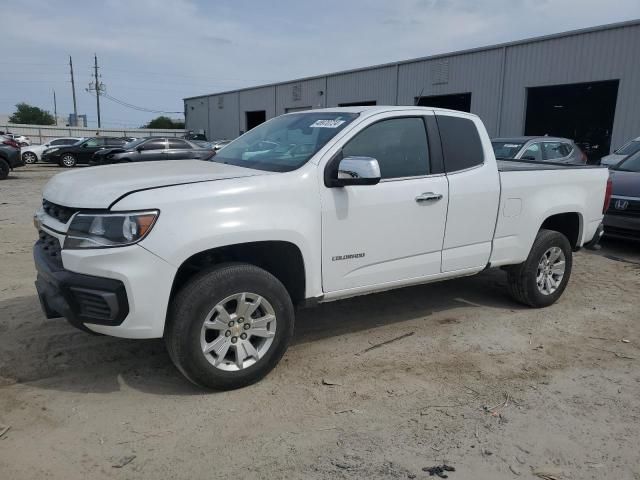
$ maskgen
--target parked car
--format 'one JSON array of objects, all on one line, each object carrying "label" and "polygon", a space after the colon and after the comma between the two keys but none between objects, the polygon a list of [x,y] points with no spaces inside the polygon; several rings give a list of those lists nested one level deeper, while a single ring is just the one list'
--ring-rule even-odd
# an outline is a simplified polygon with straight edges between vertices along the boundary
[{"label": "parked car", "polygon": [[20,134],[6,133],[4,135],[11,138],[17,142],[20,146],[29,146],[31,142],[29,138],[29,137]]},{"label": "parked car", "polygon": [[41,158],[43,152],[49,148],[71,145],[79,142],[84,139],[81,137],[60,137],[62,138],[57,138],[40,145],[33,145],[21,148],[23,161],[27,164],[32,164],[38,162]]},{"label": "parked car", "polygon": [[189,140],[196,140],[207,141],[207,136],[203,133],[196,133],[192,131],[188,131],[183,137],[184,139]]},{"label": "parked car", "polygon": [[126,142],[125,138],[117,137],[91,137],[71,145],[47,148],[42,154],[42,161],[50,163],[56,163],[63,167],[69,168],[81,164],[85,164],[89,163],[94,153],[102,149],[107,148],[122,147]]},{"label": "parked car", "polygon": [[420,107],[352,107],[285,114],[261,124],[229,144],[209,161],[156,162],[78,170],[53,177],[44,188],[43,205],[34,216],[40,238],[34,248],[38,295],[47,318],[66,316],[73,325],[93,332],[127,338],[164,338],[172,360],[188,379],[201,386],[220,389],[238,388],[259,380],[279,362],[293,334],[295,305],[309,305],[405,286],[471,275],[493,266],[507,269],[509,293],[519,302],[536,308],[551,305],[562,295],[572,271],[572,252],[599,237],[607,196],[607,168],[514,161],[496,161],[487,132],[478,116],[461,112]]},{"label": "parked car", "polygon": [[25,165],[20,155],[20,148],[13,139],[5,138],[0,138],[0,180],[3,180],[7,178],[12,169]]},{"label": "parked car", "polygon": [[585,165],[587,162],[587,157],[572,140],[564,138],[543,136],[543,137],[525,136],[521,137],[497,138],[491,140],[495,155],[499,159],[549,162],[576,165]]},{"label": "parked car", "polygon": [[640,137],[638,137],[628,142],[621,147],[613,151],[613,153],[603,157],[600,162],[601,165],[609,167],[617,164],[623,160],[627,157],[634,154],[640,150]]},{"label": "parked car", "polygon": [[611,202],[604,218],[604,231],[606,236],[630,237],[640,240],[640,150],[610,168],[612,184],[612,193]]},{"label": "parked car", "polygon": [[204,148],[186,140],[178,138],[148,137],[125,144],[122,148],[112,148],[100,150],[94,153],[89,164],[93,166],[120,163],[147,161],[174,160],[183,160],[190,159],[207,160],[215,155],[215,150]]}]

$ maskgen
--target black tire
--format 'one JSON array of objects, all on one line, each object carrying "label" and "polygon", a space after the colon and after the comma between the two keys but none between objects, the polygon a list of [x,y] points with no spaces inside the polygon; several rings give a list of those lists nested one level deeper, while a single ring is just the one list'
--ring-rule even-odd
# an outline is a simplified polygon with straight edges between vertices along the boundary
[{"label": "black tire", "polygon": [[8,163],[4,159],[0,158],[0,180],[5,180],[8,176],[10,171],[10,167]]},{"label": "black tire", "polygon": [[36,154],[32,152],[26,152],[22,154],[22,158],[26,165],[27,164],[33,164],[37,163],[38,159]]},{"label": "black tire", "polygon": [[60,159],[60,163],[58,164],[62,167],[69,168],[75,167],[77,163],[77,161],[74,155],[69,153],[64,153]]},{"label": "black tire", "polygon": [[[523,304],[536,308],[546,307],[556,302],[562,294],[566,287],[570,277],[572,268],[572,251],[571,246],[566,236],[558,232],[544,229],[539,231],[526,261],[521,264],[507,268],[508,278],[508,291],[515,300]],[[560,248],[565,258],[565,270],[562,278],[554,293],[543,294],[537,285],[538,267],[543,255],[552,247]]]},{"label": "black tire", "polygon": [[[294,310],[291,299],[286,289],[278,279],[264,270],[250,264],[223,264],[201,272],[188,282],[175,296],[170,306],[164,338],[171,359],[185,377],[198,386],[219,390],[229,390],[249,385],[261,379],[275,367],[285,353],[294,330]],[[271,306],[276,316],[277,324],[272,343],[257,362],[240,370],[230,371],[222,370],[210,363],[201,346],[201,331],[207,314],[220,302],[228,297],[243,292],[251,292],[264,298]]]}]

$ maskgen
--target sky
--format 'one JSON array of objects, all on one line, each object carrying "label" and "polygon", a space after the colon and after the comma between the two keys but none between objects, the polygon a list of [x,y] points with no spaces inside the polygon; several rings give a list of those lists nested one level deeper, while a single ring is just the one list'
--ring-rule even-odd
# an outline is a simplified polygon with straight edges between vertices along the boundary
[{"label": "sky", "polygon": [[[100,78],[111,97],[144,109],[170,112],[183,112],[183,98],[233,89],[493,44],[592,26],[640,18],[640,0],[395,0],[326,0],[319,2],[304,0],[82,0],[0,0],[1,23],[0,48],[0,114],[12,114],[16,103],[24,101],[53,112],[53,90],[56,90],[58,115],[64,116],[73,111],[68,61],[73,58],[78,109],[78,114],[87,114],[91,128],[96,126],[96,98],[85,90],[91,80],[94,53],[98,58]],[[138,127],[159,114],[136,110],[104,98],[101,102],[102,127]],[[181,118],[181,113],[170,113],[170,117]]]}]

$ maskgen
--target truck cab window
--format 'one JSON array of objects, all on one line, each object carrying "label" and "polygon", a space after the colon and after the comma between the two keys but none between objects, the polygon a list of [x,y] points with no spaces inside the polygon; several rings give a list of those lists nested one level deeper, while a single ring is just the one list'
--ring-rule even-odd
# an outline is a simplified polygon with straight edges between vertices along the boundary
[{"label": "truck cab window", "polygon": [[436,116],[441,138],[446,173],[451,173],[481,165],[484,161],[484,154],[481,140],[474,122],[470,119],[445,115],[438,115]]},{"label": "truck cab window", "polygon": [[426,131],[423,118],[415,117],[411,118],[398,118],[381,121],[367,127],[350,140],[342,149],[343,157],[352,156],[364,156],[374,158],[378,161],[382,178],[393,178],[419,176],[429,174],[429,155]]}]

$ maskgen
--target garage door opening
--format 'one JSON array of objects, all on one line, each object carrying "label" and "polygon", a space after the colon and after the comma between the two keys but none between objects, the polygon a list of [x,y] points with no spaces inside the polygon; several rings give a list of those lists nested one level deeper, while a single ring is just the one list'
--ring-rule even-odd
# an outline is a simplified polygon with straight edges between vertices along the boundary
[{"label": "garage door opening", "polygon": [[421,96],[415,98],[415,105],[420,106],[425,106],[437,108],[444,108],[466,112],[470,112],[471,106],[471,92],[464,93],[432,96]]},{"label": "garage door opening", "polygon": [[263,110],[259,111],[249,111],[245,112],[246,118],[246,127],[247,131],[252,129],[257,126],[266,121],[266,111]]},{"label": "garage door opening", "polygon": [[525,135],[550,135],[571,138],[579,145],[589,159],[589,163],[597,163],[601,157],[609,153],[615,112],[619,80],[527,88],[527,105],[525,127]]},{"label": "garage door opening", "polygon": [[338,107],[346,107],[365,106],[374,106],[376,105],[376,101],[361,101],[357,102],[339,103]]}]

